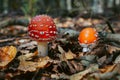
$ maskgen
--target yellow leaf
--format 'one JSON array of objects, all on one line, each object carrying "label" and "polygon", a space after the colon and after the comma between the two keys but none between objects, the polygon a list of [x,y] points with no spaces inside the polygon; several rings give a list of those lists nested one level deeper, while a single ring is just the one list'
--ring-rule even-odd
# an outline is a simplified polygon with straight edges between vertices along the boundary
[{"label": "yellow leaf", "polygon": [[7,46],[0,48],[0,67],[4,67],[15,58],[17,51],[16,47],[12,46]]}]

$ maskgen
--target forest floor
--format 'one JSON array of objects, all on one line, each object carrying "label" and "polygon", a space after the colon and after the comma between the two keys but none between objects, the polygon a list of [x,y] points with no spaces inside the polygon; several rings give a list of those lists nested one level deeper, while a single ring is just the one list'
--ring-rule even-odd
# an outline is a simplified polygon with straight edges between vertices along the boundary
[{"label": "forest floor", "polygon": [[[109,23],[106,22],[106,19],[88,18],[84,18],[80,16],[79,16],[72,18],[68,17],[62,18],[63,17],[58,17],[54,18],[54,20],[58,29],[58,33],[57,39],[49,43],[48,57],[41,58],[37,57],[38,52],[37,51],[37,42],[28,37],[27,25],[29,21],[30,20],[22,20],[23,18],[22,16],[19,22],[19,18],[15,18],[14,22],[13,20],[12,22],[13,18],[0,18],[0,80],[120,80],[120,46],[119,44],[115,45],[112,44],[117,44],[113,41],[114,42],[108,42],[110,41],[105,42],[104,40],[98,40],[98,44],[90,51],[92,52],[84,53],[82,52],[82,48],[79,43],[78,40],[78,35],[77,35],[80,31],[86,27],[94,27],[99,32],[104,32],[111,33],[111,31],[108,26],[111,26],[115,33],[120,33],[120,16],[114,17],[107,20]],[[16,23],[24,23],[21,25]],[[75,33],[74,35],[71,33]]]}]

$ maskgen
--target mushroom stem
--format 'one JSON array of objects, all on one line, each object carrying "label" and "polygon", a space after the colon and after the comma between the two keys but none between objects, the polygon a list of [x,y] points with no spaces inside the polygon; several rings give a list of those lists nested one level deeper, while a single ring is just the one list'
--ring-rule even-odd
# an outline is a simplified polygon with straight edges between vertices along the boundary
[{"label": "mushroom stem", "polygon": [[44,57],[48,55],[48,43],[46,42],[38,42],[38,56],[40,57]]}]

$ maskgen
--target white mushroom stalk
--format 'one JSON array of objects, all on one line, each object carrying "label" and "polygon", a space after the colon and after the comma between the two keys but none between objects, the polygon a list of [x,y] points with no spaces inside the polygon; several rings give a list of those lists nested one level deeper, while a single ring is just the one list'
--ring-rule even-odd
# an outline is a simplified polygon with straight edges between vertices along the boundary
[{"label": "white mushroom stalk", "polygon": [[46,42],[38,42],[38,54],[39,52],[38,56],[40,56],[44,57],[48,55],[48,43]]}]

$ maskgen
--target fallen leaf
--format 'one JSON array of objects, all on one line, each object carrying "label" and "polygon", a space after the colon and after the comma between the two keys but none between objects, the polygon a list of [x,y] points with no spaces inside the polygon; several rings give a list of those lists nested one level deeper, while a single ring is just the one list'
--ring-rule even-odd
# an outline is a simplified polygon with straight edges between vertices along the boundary
[{"label": "fallen leaf", "polygon": [[21,61],[29,60],[35,55],[32,53],[27,53],[29,54],[22,55],[17,58]]},{"label": "fallen leaf", "polygon": [[24,60],[20,61],[20,63],[18,67],[18,70],[26,72],[28,71],[31,72],[36,71],[38,69],[44,68],[49,66],[50,64],[49,60],[50,62],[50,58],[48,57],[42,57],[44,58],[41,57],[37,60],[39,61],[34,62],[36,61],[26,61]]},{"label": "fallen leaf", "polygon": [[105,64],[103,63],[107,60],[107,56],[106,55],[104,56],[100,57],[102,58],[97,59],[97,62],[100,64]]},{"label": "fallen leaf", "polygon": [[112,72],[116,66],[116,64],[112,64],[114,65],[108,65],[106,66],[102,69],[99,70],[103,73]]},{"label": "fallen leaf", "polygon": [[26,72],[29,71],[31,72],[36,71],[38,64],[37,62],[27,61],[21,61],[19,65],[18,70]]},{"label": "fallen leaf", "polygon": [[95,71],[98,71],[98,65],[92,65],[92,66],[85,70],[78,73],[74,74],[70,76],[70,80],[82,80],[85,76],[86,75]]},{"label": "fallen leaf", "polygon": [[120,62],[120,55],[118,55],[115,60],[114,63],[119,64]]},{"label": "fallen leaf", "polygon": [[61,54],[65,53],[64,49],[59,45],[58,44],[58,49]]},{"label": "fallen leaf", "polygon": [[19,56],[18,59],[21,61],[30,60],[33,56],[37,56],[38,55],[38,51],[33,52],[35,53],[28,53],[24,55]]},{"label": "fallen leaf", "polygon": [[66,53],[61,46],[58,45],[58,49],[61,54],[59,54],[59,57],[61,61],[65,61],[66,60],[65,53]]},{"label": "fallen leaf", "polygon": [[12,46],[6,46],[1,48],[0,49],[0,67],[4,67],[14,59],[16,55],[17,51],[16,47]]},{"label": "fallen leaf", "polygon": [[118,51],[116,50],[120,51],[120,48],[118,47],[107,45],[107,51],[111,54],[114,52]]},{"label": "fallen leaf", "polygon": [[39,58],[37,62],[38,62],[38,68],[43,68],[48,67],[51,63],[50,64],[51,59],[47,56],[45,57],[43,57]]},{"label": "fallen leaf", "polygon": [[69,50],[69,51],[65,53],[66,60],[67,59],[72,59],[76,57],[77,56],[70,51],[72,50]]}]

